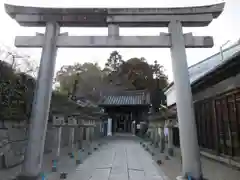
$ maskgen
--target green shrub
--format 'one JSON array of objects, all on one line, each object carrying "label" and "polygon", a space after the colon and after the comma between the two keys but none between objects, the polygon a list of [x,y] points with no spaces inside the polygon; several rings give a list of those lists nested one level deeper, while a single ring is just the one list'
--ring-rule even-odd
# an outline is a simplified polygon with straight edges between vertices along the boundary
[{"label": "green shrub", "polygon": [[[11,65],[3,61],[0,61],[0,119],[5,120],[18,121],[29,120],[31,111],[36,81],[33,77],[24,73],[18,73],[14,71],[11,67]],[[68,101],[68,96],[57,92],[53,92],[51,106],[50,110],[54,109],[58,109],[64,106],[69,106],[69,108],[74,108],[68,104],[73,104]],[[76,107],[76,104],[73,106]],[[50,113],[51,115],[51,110]]]}]

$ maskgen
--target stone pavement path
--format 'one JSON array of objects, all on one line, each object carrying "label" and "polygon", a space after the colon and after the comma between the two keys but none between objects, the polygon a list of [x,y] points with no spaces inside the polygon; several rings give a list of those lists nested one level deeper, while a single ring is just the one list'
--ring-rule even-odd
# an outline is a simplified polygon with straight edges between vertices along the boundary
[{"label": "stone pavement path", "polygon": [[102,148],[94,153],[84,161],[84,163],[80,165],[76,168],[75,172],[68,174],[67,180],[121,180],[166,180],[168,179],[153,160],[151,156],[141,147],[137,138],[133,137],[119,137],[117,138],[109,139],[107,145],[102,146]]},{"label": "stone pavement path", "polygon": [[[240,171],[223,164],[220,163],[213,160],[208,159],[202,156],[201,155],[202,170],[204,178],[208,179],[209,180],[239,180],[240,178]],[[171,157],[167,156],[171,159],[166,159],[167,154],[166,150],[164,153],[160,153],[160,152],[159,148],[154,148],[154,146],[150,145],[152,143],[148,142],[144,142],[144,144],[148,146],[151,152],[155,152],[153,153],[155,154],[153,158],[155,161],[160,160],[163,162],[160,166],[164,173],[168,176],[170,180],[175,180],[177,176],[181,175],[181,164],[180,155],[181,153],[179,148],[175,148],[175,153],[174,157]]]}]

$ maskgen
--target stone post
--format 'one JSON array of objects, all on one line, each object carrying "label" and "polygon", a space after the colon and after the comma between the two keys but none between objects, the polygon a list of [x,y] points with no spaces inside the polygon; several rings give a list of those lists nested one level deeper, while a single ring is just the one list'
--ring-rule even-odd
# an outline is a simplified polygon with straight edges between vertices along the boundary
[{"label": "stone post", "polygon": [[160,139],[159,143],[160,143],[159,147],[160,145],[160,153],[164,153],[165,147],[165,139],[164,130],[164,126],[161,125],[159,128]]},{"label": "stone post", "polygon": [[97,127],[93,126],[95,127],[92,127],[92,141],[95,141],[96,139],[96,132],[95,128]]},{"label": "stone post", "polygon": [[94,132],[94,139],[97,140],[98,136],[98,132],[99,128],[98,127],[98,123],[95,123]]},{"label": "stone post", "polygon": [[172,127],[168,127],[168,152],[169,156],[173,156],[174,152],[173,145],[173,127],[171,126]]},{"label": "stone post", "polygon": [[150,132],[150,141],[153,142],[154,137],[154,133],[152,125],[150,128],[151,129]]},{"label": "stone post", "polygon": [[133,121],[132,124],[132,134],[135,135],[136,133],[136,128],[135,123],[137,122]]},{"label": "stone post", "polygon": [[91,151],[92,151],[95,137],[94,136],[94,127],[90,127],[90,137]]},{"label": "stone post", "polygon": [[99,125],[99,136],[101,139],[103,131],[102,130],[102,122],[100,122]]},{"label": "stone post", "polygon": [[75,128],[73,127],[71,127],[69,133],[69,144],[71,157],[75,156],[74,155],[75,147],[74,140]]},{"label": "stone post", "polygon": [[156,130],[155,123],[153,127],[152,126],[153,137],[152,141],[153,145],[155,145],[156,139]]},{"label": "stone post", "polygon": [[173,139],[173,124],[170,120],[168,121],[167,122],[166,127],[168,130],[168,154],[169,156],[173,156],[174,152]]},{"label": "stone post", "polygon": [[155,146],[156,148],[159,147],[159,138],[160,140],[158,130],[158,126],[156,126],[155,129]]},{"label": "stone post", "polygon": [[57,130],[57,147],[56,156],[56,160],[59,160],[61,149],[61,143],[62,131],[62,127],[58,127]]},{"label": "stone post", "polygon": [[153,125],[152,130],[152,144],[154,144],[155,140],[155,133],[157,133],[153,130],[155,130]]},{"label": "stone post", "polygon": [[107,131],[108,129],[107,134],[108,136],[112,136],[112,118],[108,118],[108,127]]},{"label": "stone post", "polygon": [[52,162],[52,171],[55,172],[57,171],[58,167],[58,163],[60,159],[61,149],[61,143],[62,131],[62,127],[58,127],[56,128],[55,129],[55,148],[54,148],[56,152],[55,157]]},{"label": "stone post", "polygon": [[83,148],[83,127],[79,127],[79,135],[78,148],[81,149]]},{"label": "stone post", "polygon": [[88,153],[91,153],[91,127],[86,127],[86,140],[88,151]]},{"label": "stone post", "polygon": [[89,128],[91,127],[87,127],[85,128],[86,130],[86,140],[88,144],[90,141],[90,135]]}]

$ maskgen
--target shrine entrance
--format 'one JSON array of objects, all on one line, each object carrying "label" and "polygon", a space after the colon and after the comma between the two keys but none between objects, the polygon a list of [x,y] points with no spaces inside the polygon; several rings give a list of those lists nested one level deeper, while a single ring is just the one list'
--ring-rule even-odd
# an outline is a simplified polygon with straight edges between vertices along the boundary
[{"label": "shrine entrance", "polygon": [[113,132],[109,134],[116,133],[129,133],[138,134],[139,130],[138,126],[142,122],[146,121],[147,120],[147,116],[150,108],[150,93],[144,90],[134,90],[130,91],[123,91],[117,94],[111,95],[105,95],[102,99],[99,104],[100,107],[104,108],[104,112],[108,113],[108,114],[111,119],[112,123],[111,132]]},{"label": "shrine entrance", "polygon": [[[42,157],[45,137],[48,113],[50,104],[57,48],[106,48],[110,47],[121,48],[170,48],[171,52],[173,74],[176,91],[176,100],[179,124],[181,153],[182,153],[182,169],[183,177],[189,174],[195,179],[200,179],[202,175],[201,170],[199,150],[192,101],[191,87],[190,86],[186,52],[185,48],[209,48],[213,46],[213,38],[208,36],[193,36],[192,33],[183,34],[183,27],[200,27],[207,26],[212,20],[220,15],[224,7],[224,3],[206,6],[196,7],[170,8],[56,8],[24,7],[5,4],[5,11],[22,26],[37,27],[46,27],[45,34],[38,34],[35,36],[26,36],[16,37],[15,46],[20,47],[31,48],[35,47],[42,48],[42,54],[38,77],[37,86],[35,97],[32,109],[30,136],[26,156],[23,167],[23,175],[25,175],[25,179],[33,179],[39,175],[41,168],[41,160],[38,159]],[[108,36],[69,36],[65,33],[60,35],[60,27],[108,27]],[[122,27],[167,27],[170,33],[161,33],[157,36],[119,36],[119,30]]]},{"label": "shrine entrance", "polygon": [[130,118],[130,114],[118,114],[117,116],[116,114],[116,119],[117,120],[113,121],[113,132],[121,133],[122,132],[126,132],[130,133],[131,132],[131,128],[132,120]]}]

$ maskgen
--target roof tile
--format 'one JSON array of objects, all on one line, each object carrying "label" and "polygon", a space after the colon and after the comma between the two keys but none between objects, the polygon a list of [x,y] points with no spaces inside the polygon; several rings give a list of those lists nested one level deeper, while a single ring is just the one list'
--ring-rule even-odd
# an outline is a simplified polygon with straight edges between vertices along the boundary
[{"label": "roof tile", "polygon": [[98,104],[103,105],[146,105],[150,104],[150,94],[143,91],[126,91],[122,94],[108,95],[104,96],[103,100]]}]

